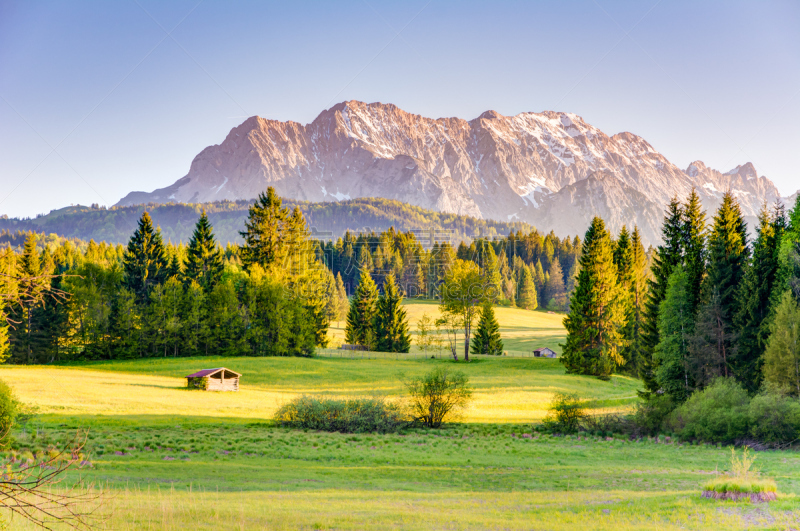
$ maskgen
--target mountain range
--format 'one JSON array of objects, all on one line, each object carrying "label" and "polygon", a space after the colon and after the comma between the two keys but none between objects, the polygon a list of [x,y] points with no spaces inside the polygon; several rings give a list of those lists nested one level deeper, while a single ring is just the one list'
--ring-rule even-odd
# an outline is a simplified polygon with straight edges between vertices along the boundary
[{"label": "mountain range", "polygon": [[271,185],[285,198],[313,202],[375,197],[397,200],[431,210],[501,221],[521,221],[562,236],[584,233],[593,215],[600,215],[615,233],[624,224],[639,227],[646,243],[658,243],[665,205],[673,195],[682,199],[695,187],[711,217],[726,189],[737,197],[751,227],[763,202],[772,203],[781,196],[775,185],[748,162],[724,173],[696,161],[681,170],[639,136],[625,132],[610,136],[574,114],[548,111],[504,116],[491,110],[470,121],[459,118],[428,118],[403,111],[393,104],[346,101],[324,111],[309,125],[271,120],[253,116],[231,130],[221,144],[207,147],[193,159],[188,173],[171,185],[151,192],[131,192],[117,206],[151,203],[200,203],[224,200],[252,199]]}]

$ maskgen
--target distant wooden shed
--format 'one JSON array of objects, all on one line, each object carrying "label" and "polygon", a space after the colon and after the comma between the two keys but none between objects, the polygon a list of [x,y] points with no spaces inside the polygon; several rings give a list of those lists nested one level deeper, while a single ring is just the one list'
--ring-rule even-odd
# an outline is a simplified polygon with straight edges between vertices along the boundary
[{"label": "distant wooden shed", "polygon": [[556,358],[557,354],[549,348],[543,347],[533,351],[535,357],[539,357]]},{"label": "distant wooden shed", "polygon": [[187,376],[187,385],[189,389],[195,389],[213,391],[239,391],[239,381],[241,374],[223,367],[224,368],[205,369]]}]

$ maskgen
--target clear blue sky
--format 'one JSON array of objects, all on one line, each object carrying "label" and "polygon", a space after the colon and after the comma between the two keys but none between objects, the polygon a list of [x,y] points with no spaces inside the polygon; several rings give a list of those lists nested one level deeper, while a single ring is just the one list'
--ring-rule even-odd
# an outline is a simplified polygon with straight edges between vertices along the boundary
[{"label": "clear blue sky", "polygon": [[187,172],[192,158],[205,147],[222,141],[230,129],[251,115],[308,123],[323,109],[346,99],[391,102],[408,111],[432,117],[455,116],[470,119],[491,108],[503,114],[549,110],[575,112],[609,134],[627,130],[642,136],[681,168],[698,159],[724,172],[749,160],[787,196],[800,186],[800,1],[636,1],[486,2],[437,0],[324,2],[123,1],[0,1],[0,214],[30,216],[74,203],[112,205],[130,190],[149,190],[170,184]]}]

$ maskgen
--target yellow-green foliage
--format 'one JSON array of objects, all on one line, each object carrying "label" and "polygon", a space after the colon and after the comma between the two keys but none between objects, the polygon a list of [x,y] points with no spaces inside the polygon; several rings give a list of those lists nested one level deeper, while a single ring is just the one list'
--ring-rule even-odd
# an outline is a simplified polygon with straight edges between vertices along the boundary
[{"label": "yellow-green foliage", "polygon": [[744,479],[728,476],[722,476],[709,481],[704,484],[703,490],[718,492],[722,493],[727,492],[748,493],[777,492],[777,486],[774,480],[768,479],[760,479],[756,478]]},{"label": "yellow-green foliage", "polygon": [[745,447],[740,456],[733,447],[731,447],[730,472],[723,476],[715,478],[705,483],[703,489],[707,491],[747,493],[777,492],[777,487],[774,480],[765,478],[759,478],[759,472],[752,467],[757,455],[751,453],[749,448]]},{"label": "yellow-green foliage", "polygon": [[[506,351],[510,354],[524,353],[529,354],[536,348],[547,347],[558,353],[562,352],[559,344],[565,342],[566,334],[563,324],[564,314],[541,311],[533,311],[496,305],[494,309],[496,318],[500,326],[500,334]],[[434,320],[441,317],[437,301],[405,299],[402,304],[407,313],[412,339],[411,353],[422,352],[416,344],[417,322],[426,314]],[[331,344],[337,346],[345,342],[344,331],[344,322],[331,322],[329,333]]]}]

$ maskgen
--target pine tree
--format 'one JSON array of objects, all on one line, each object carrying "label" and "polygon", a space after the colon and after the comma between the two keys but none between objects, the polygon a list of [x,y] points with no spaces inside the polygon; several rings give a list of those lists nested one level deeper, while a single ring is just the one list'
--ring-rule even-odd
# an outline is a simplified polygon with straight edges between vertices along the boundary
[{"label": "pine tree", "polygon": [[683,209],[683,233],[684,265],[688,280],[688,291],[692,312],[696,313],[700,300],[702,283],[705,276],[706,260],[706,238],[705,233],[706,229],[705,214],[699,197],[694,187]]},{"label": "pine tree", "polygon": [[368,270],[363,269],[360,276],[358,286],[350,303],[350,308],[346,318],[346,343],[364,346],[369,348],[373,346],[375,335],[373,328],[373,317],[375,313],[378,296],[377,288]]},{"label": "pine tree", "polygon": [[548,309],[553,310],[563,310],[566,305],[566,291],[563,276],[563,272],[558,258],[554,256],[549,273],[549,278],[547,279],[544,291]]},{"label": "pine tree", "polygon": [[177,252],[172,254],[172,255],[169,261],[166,274],[166,279],[168,280],[173,278],[181,282],[183,276],[182,267],[180,260],[178,256]]},{"label": "pine tree", "polygon": [[49,280],[43,277],[47,273],[43,269],[37,249],[37,238],[35,233],[30,233],[26,239],[18,270],[19,279],[18,284],[19,295],[15,311],[15,319],[19,324],[12,330],[11,341],[14,351],[13,358],[20,362],[30,364],[35,362],[34,351],[38,350],[41,340],[40,327],[41,323],[39,319],[34,319],[36,311],[42,304],[44,291]]},{"label": "pine tree", "polygon": [[491,243],[484,242],[484,249],[482,255],[482,266],[481,271],[484,281],[484,289],[487,297],[494,301],[498,300],[502,295],[502,281],[499,269],[498,259]]},{"label": "pine tree", "polygon": [[734,317],[734,328],[739,332],[731,363],[734,375],[750,393],[755,393],[761,386],[762,375],[761,364],[769,330],[764,325],[770,311],[770,298],[778,267],[778,253],[780,241],[786,222],[782,208],[779,203],[771,220],[765,202],[759,215],[759,223],[756,240],[754,244],[752,261],[746,271],[738,292],[738,312]]},{"label": "pine tree", "polygon": [[248,211],[248,218],[245,223],[245,231],[239,232],[245,241],[240,253],[243,265],[248,270],[252,264],[258,264],[266,270],[274,267],[283,268],[287,267],[286,260],[289,253],[288,242],[292,237],[292,233],[294,229],[292,217],[287,207],[282,207],[282,201],[273,187],[269,187],[266,194],[261,193]]},{"label": "pine tree", "polygon": [[517,306],[524,309],[533,310],[538,307],[538,302],[536,288],[530,270],[527,266],[523,266],[520,274],[519,291],[517,298]]},{"label": "pine tree", "polygon": [[154,229],[150,215],[145,211],[139,220],[137,229],[132,236],[123,257],[123,267],[125,275],[124,286],[135,294],[138,302],[144,302],[153,286],[161,284],[166,280],[168,263],[160,232]]},{"label": "pine tree", "polygon": [[622,282],[623,288],[628,290],[629,296],[628,312],[626,316],[626,322],[623,333],[625,340],[622,355],[625,361],[624,370],[629,374],[638,375],[642,361],[644,348],[642,335],[643,331],[644,305],[647,292],[647,259],[638,228],[636,226],[631,238],[630,247],[631,251],[629,261],[630,272],[625,275]]},{"label": "pine tree", "polygon": [[[739,300],[737,300],[737,291],[743,279],[748,262],[749,255],[747,241],[746,225],[738,203],[730,192],[726,192],[714,219],[713,226],[709,235],[709,261],[703,287],[703,295],[706,305],[714,298],[719,299],[714,303],[719,305],[719,313],[724,316],[724,322],[720,323],[729,334],[733,331],[733,316],[739,312]],[[725,345],[726,359],[732,352],[732,345]]]},{"label": "pine tree", "polygon": [[212,228],[204,208],[188,245],[185,275],[188,282],[196,281],[205,293],[210,293],[221,278],[224,268],[222,252],[215,240]]},{"label": "pine tree", "polygon": [[399,291],[393,274],[388,274],[385,279],[383,286],[383,292],[379,297],[376,304],[376,310],[374,316],[373,328],[375,332],[376,350],[382,352],[398,352],[405,353],[409,352],[411,342],[407,317],[405,309],[401,306],[403,298]]},{"label": "pine tree", "polygon": [[730,366],[731,356],[733,352],[732,347],[735,336],[734,331],[730,325],[730,320],[718,289],[711,287],[711,293],[706,302],[702,303],[698,310],[694,327],[694,332],[690,339],[689,347],[690,363],[694,382],[696,387],[702,389],[706,387],[717,377],[731,377]]},{"label": "pine tree", "polygon": [[581,268],[575,290],[570,301],[570,312],[564,320],[567,336],[561,360],[569,373],[593,375],[603,379],[608,379],[616,367],[624,362],[619,350],[622,344],[621,328],[624,324],[624,307],[619,301],[620,290],[618,284],[616,267],[613,261],[613,245],[602,219],[594,217],[584,239],[580,264]]},{"label": "pine tree", "polygon": [[771,325],[771,331],[764,356],[764,378],[767,382],[784,389],[794,396],[800,396],[800,309],[794,297],[787,289],[782,295],[773,321]]},{"label": "pine tree", "polygon": [[477,354],[502,355],[503,345],[499,330],[499,325],[495,317],[493,307],[490,301],[487,301],[482,304],[476,331],[472,339],[471,350]]},{"label": "pine tree", "polygon": [[342,279],[341,274],[337,273],[335,282],[336,296],[336,321],[340,321],[346,317],[349,306],[349,301],[344,284]]},{"label": "pine tree", "polygon": [[686,401],[693,387],[689,377],[689,336],[693,331],[693,320],[694,316],[691,306],[691,289],[689,285],[689,276],[683,268],[679,266],[673,270],[668,281],[667,291],[659,312],[659,343],[656,347],[654,354],[656,369],[655,379],[660,389],[679,402]]},{"label": "pine tree", "polygon": [[[546,278],[545,273],[540,260],[537,260],[536,264],[531,272],[532,278],[533,276],[534,283],[537,288],[537,299],[540,298],[546,302],[544,288],[546,284]],[[519,263],[523,263],[521,259]],[[521,277],[518,278],[521,280]],[[519,281],[518,284],[519,287]]]},{"label": "pine tree", "polygon": [[670,201],[662,228],[663,244],[657,248],[651,269],[652,277],[648,282],[648,292],[644,309],[644,318],[642,324],[642,352],[640,376],[646,390],[641,394],[648,396],[659,388],[655,378],[656,367],[653,358],[653,354],[656,346],[660,340],[658,332],[658,319],[659,307],[665,296],[669,278],[674,268],[681,264],[683,259],[684,227],[683,210],[676,196]]}]

